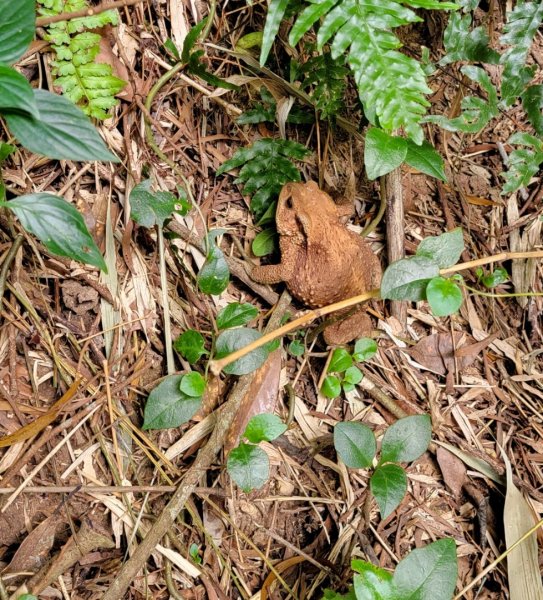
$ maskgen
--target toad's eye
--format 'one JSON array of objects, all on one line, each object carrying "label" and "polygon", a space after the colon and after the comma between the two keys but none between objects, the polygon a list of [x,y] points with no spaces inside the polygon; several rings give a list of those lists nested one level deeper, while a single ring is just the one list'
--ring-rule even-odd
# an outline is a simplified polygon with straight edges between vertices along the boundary
[{"label": "toad's eye", "polygon": [[289,210],[292,210],[293,208],[293,204],[292,197],[290,196],[286,199],[285,203],[285,207]]}]

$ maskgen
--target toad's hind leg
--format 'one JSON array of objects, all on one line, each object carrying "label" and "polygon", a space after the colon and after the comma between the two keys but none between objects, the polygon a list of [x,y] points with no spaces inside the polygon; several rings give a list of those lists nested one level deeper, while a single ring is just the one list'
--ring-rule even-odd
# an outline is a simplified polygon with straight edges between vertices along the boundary
[{"label": "toad's hind leg", "polygon": [[327,327],[323,333],[325,341],[328,345],[339,345],[347,343],[358,338],[370,336],[372,331],[372,322],[370,318],[365,312],[365,310],[361,309],[341,320]]}]

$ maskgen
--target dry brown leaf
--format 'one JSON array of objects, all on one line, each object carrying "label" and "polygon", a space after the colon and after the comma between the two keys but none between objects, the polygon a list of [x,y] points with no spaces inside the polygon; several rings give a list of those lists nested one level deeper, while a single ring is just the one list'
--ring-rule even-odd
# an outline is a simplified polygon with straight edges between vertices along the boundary
[{"label": "dry brown leaf", "polygon": [[442,473],[443,479],[452,492],[455,497],[459,497],[463,486],[466,480],[467,469],[462,461],[457,457],[447,450],[441,447],[438,447],[436,453],[437,460]]},{"label": "dry brown leaf", "polygon": [[[543,600],[543,588],[538,561],[538,547],[535,532],[509,553],[507,559],[509,591],[511,600]],[[506,467],[507,485],[507,490],[504,509],[504,523],[506,547],[509,548],[535,525],[536,520],[530,506],[513,482],[510,462],[503,452]]]},{"label": "dry brown leaf", "polygon": [[6,570],[7,573],[12,573],[28,571],[35,572],[44,565],[47,561],[55,540],[56,531],[60,526],[64,527],[66,525],[57,517],[59,516],[55,514],[47,518],[34,529],[21,543]]}]

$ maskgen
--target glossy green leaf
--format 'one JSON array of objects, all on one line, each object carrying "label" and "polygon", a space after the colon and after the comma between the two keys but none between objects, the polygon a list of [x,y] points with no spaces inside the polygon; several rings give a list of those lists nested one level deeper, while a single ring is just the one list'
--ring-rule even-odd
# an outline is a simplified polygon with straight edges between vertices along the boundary
[{"label": "glossy green leaf", "polygon": [[502,195],[513,192],[521,188],[529,185],[532,178],[538,173],[540,166],[543,162],[543,141],[536,137],[522,132],[518,132],[509,137],[508,144],[517,144],[521,146],[511,152],[508,158],[508,170],[502,174],[506,181],[501,193]]},{"label": "glossy green leaf", "polygon": [[199,373],[194,371],[181,376],[180,389],[183,394],[192,398],[201,398],[205,392],[206,384],[206,379]]},{"label": "glossy green leaf", "polygon": [[38,110],[35,99],[33,89],[26,78],[13,68],[6,65],[0,64],[0,112],[11,111],[17,111],[22,113],[26,113],[34,117],[38,117]]},{"label": "glossy green leaf", "polygon": [[450,600],[454,593],[458,571],[456,553],[456,545],[453,539],[440,539],[424,547],[413,550],[397,565],[393,578],[398,597],[404,600]]},{"label": "glossy green leaf", "polygon": [[333,352],[332,357],[329,364],[327,372],[329,373],[338,372],[340,373],[352,366],[353,362],[352,356],[346,349],[342,348],[336,348]]},{"label": "glossy green leaf", "polygon": [[377,352],[378,347],[376,341],[370,338],[359,338],[355,343],[354,349],[353,356],[354,361],[359,362],[370,360]]},{"label": "glossy green leaf", "polygon": [[182,63],[188,63],[190,58],[191,51],[192,51],[201,33],[207,22],[207,18],[204,19],[191,28],[187,34],[184,41],[182,50],[181,59]]},{"label": "glossy green leaf", "polygon": [[260,257],[270,254],[278,247],[278,241],[279,237],[276,228],[267,228],[257,234],[252,243],[252,251],[255,256]]},{"label": "glossy green leaf", "polygon": [[298,340],[294,340],[289,344],[288,348],[288,352],[293,356],[294,356],[298,357],[303,355],[305,351],[305,347],[304,347],[303,343]]},{"label": "glossy green leaf", "polygon": [[208,249],[205,263],[200,270],[197,277],[198,286],[203,293],[214,295],[220,294],[225,290],[228,285],[230,277],[230,271],[224,255],[215,243],[214,239],[224,231],[222,230],[213,230],[208,233],[207,240]]},{"label": "glossy green leaf", "polygon": [[16,149],[16,147],[10,144],[8,144],[0,142],[0,162],[2,162],[12,154]]},{"label": "glossy green leaf", "polygon": [[27,49],[34,36],[35,30],[35,0],[0,0],[0,62],[10,64],[16,62],[24,53]]},{"label": "glossy green leaf", "polygon": [[171,192],[161,191],[152,192],[152,181],[148,179],[133,187],[129,197],[131,210],[131,216],[139,225],[150,228],[156,225],[162,227],[166,221],[170,218],[175,210],[177,199]]},{"label": "glossy green leaf", "polygon": [[[242,327],[234,329],[228,329],[222,332],[218,337],[216,341],[216,351],[215,358],[218,359],[222,358],[260,338],[261,334],[257,330]],[[239,375],[247,374],[255,370],[263,364],[268,355],[268,350],[264,347],[260,347],[224,368],[224,372],[228,374]]]},{"label": "glossy green leaf", "polygon": [[462,303],[463,299],[462,292],[458,285],[452,279],[448,279],[441,277],[436,277],[429,281],[426,290],[427,300],[434,315],[440,317],[451,315],[458,311]]},{"label": "glossy green leaf", "polygon": [[405,158],[407,164],[421,172],[446,182],[446,177],[444,169],[444,161],[440,154],[434,149],[432,145],[425,141],[420,145],[415,144],[412,140],[407,139],[407,152]]},{"label": "glossy green leaf", "polygon": [[532,85],[527,88],[522,95],[522,104],[530,123],[539,135],[543,135],[543,84]]},{"label": "glossy green leaf", "polygon": [[382,519],[388,517],[398,506],[403,499],[407,490],[407,477],[403,468],[398,465],[389,463],[384,465],[378,466],[370,478],[370,485],[371,491],[379,507]]},{"label": "glossy green leaf", "polygon": [[388,173],[399,167],[404,161],[407,155],[408,147],[406,138],[389,135],[380,129],[373,127],[368,130],[365,140],[364,155],[364,162],[368,178],[371,180]]},{"label": "glossy green leaf", "polygon": [[233,449],[230,453],[227,460],[227,470],[230,476],[237,485],[245,492],[249,492],[255,489],[259,489],[265,484],[269,477],[269,459],[265,451],[256,445],[241,443],[238,447]]},{"label": "glossy green leaf", "polygon": [[[363,375],[359,368],[355,366],[352,366],[345,370],[344,377],[344,383],[346,382],[353,385],[357,385],[363,379]],[[345,384],[344,387],[345,390]]]},{"label": "glossy green leaf", "polygon": [[279,437],[286,431],[287,427],[276,414],[262,413],[251,418],[247,426],[243,435],[252,443],[257,444],[263,441],[271,441]]},{"label": "glossy green leaf", "polygon": [[446,50],[446,55],[440,60],[440,64],[444,65],[459,61],[478,62],[490,64],[498,64],[500,57],[499,53],[489,47],[490,41],[487,27],[483,26],[472,28],[472,15],[468,13],[464,15],[458,12],[450,15],[443,39],[444,46]]},{"label": "glossy green leaf", "polygon": [[326,397],[331,399],[335,398],[340,395],[341,391],[341,384],[340,379],[333,375],[329,375],[324,378],[323,384],[321,388],[321,393]]},{"label": "glossy green leaf", "polygon": [[26,149],[51,158],[79,161],[103,161],[120,162],[107,148],[97,131],[86,116],[69,100],[65,98],[40,89],[34,89],[35,100],[39,111],[39,119],[26,114],[6,113],[4,116],[11,132]]},{"label": "glossy green leaf", "polygon": [[288,5],[289,0],[269,0],[268,9],[262,41],[260,60],[260,64],[264,65],[266,61],[273,43],[278,33],[281,21]]},{"label": "glossy green leaf", "polygon": [[246,324],[255,318],[258,314],[258,309],[250,303],[242,303],[234,302],[221,309],[217,315],[216,322],[218,329],[226,329],[239,326]]},{"label": "glossy green leaf", "polygon": [[400,600],[396,598],[392,574],[367,562],[354,558],[351,562],[351,568],[359,574],[353,577],[353,582],[357,600]]},{"label": "glossy green leaf", "polygon": [[45,246],[52,253],[95,266],[106,272],[107,268],[103,257],[88,230],[81,214],[69,203],[60,197],[47,193],[37,193],[21,196],[8,202],[4,205],[13,211],[25,229],[36,236]]},{"label": "glossy green leaf", "polygon": [[156,387],[152,391],[149,396],[145,405],[143,429],[164,429],[177,427],[182,424],[189,421],[201,406],[201,398],[188,396],[180,388],[183,375],[174,375],[166,378]]},{"label": "glossy green leaf", "polygon": [[510,278],[506,270],[502,267],[498,267],[490,273],[482,277],[481,280],[485,287],[491,289],[505,282]]},{"label": "glossy green leaf", "polygon": [[366,468],[371,466],[376,452],[376,442],[375,437],[371,429],[367,426],[358,422],[338,422],[334,428],[334,446],[339,456],[346,466],[353,468]]},{"label": "glossy green leaf", "polygon": [[431,439],[432,427],[429,415],[416,415],[400,419],[394,423],[386,430],[382,440],[381,449],[381,456],[380,463],[383,464],[389,462],[409,462],[413,461],[422,455],[427,449]]},{"label": "glossy green leaf", "polygon": [[194,330],[188,330],[184,332],[175,340],[174,345],[175,350],[179,352],[190,364],[196,363],[202,355],[209,354],[205,348],[205,339],[200,333]]},{"label": "glossy green leaf", "polygon": [[439,275],[439,266],[435,261],[425,256],[413,256],[393,263],[386,269],[383,275],[380,292],[383,299],[420,301],[426,299],[426,286],[431,279]]},{"label": "glossy green leaf", "polygon": [[444,233],[438,236],[427,237],[420,242],[416,252],[416,256],[424,256],[430,258],[441,268],[448,267],[455,264],[459,259],[464,249],[463,233],[461,228],[456,228],[451,231]]}]

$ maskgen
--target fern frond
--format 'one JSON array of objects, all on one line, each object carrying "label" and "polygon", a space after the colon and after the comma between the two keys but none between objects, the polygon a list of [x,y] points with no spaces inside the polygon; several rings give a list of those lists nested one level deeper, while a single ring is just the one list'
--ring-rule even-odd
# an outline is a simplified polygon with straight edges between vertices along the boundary
[{"label": "fern frond", "polygon": [[340,112],[343,100],[346,84],[346,78],[348,74],[348,69],[344,66],[345,62],[343,55],[335,59],[333,59],[330,53],[326,52],[321,55],[310,58],[301,68],[301,73],[304,74],[303,87],[313,86],[311,98],[315,106],[323,119],[328,119],[333,117]]},{"label": "fern frond", "polygon": [[[109,10],[98,14],[62,22],[51,24],[44,38],[51,43],[51,47],[56,56],[51,62],[55,85],[60,87],[65,96],[78,105],[85,113],[94,118],[103,119],[108,117],[107,111],[118,103],[115,97],[127,83],[114,76],[110,65],[94,62],[99,53],[100,35],[86,30],[102,27],[107,24],[115,25],[118,21],[117,11]],[[65,11],[70,12],[83,9],[88,6],[86,0],[39,0],[42,7],[39,12],[43,15],[54,15]]]},{"label": "fern frond", "polygon": [[219,175],[236,168],[241,167],[236,183],[244,183],[244,194],[253,195],[250,206],[257,219],[263,216],[277,197],[284,183],[300,181],[300,173],[291,160],[301,160],[310,153],[304,146],[295,142],[281,139],[264,138],[256,141],[251,147],[238,149],[233,157],[221,165],[216,175]]},{"label": "fern frond", "polygon": [[418,144],[422,143],[424,137],[420,122],[429,104],[424,96],[432,92],[427,85],[423,69],[418,61],[397,51],[402,42],[389,30],[421,20],[407,5],[435,9],[450,9],[458,7],[451,3],[426,0],[309,0],[310,4],[300,14],[291,32],[290,42],[295,45],[304,33],[322,18],[317,37],[319,50],[331,40],[331,56],[336,59],[346,51],[348,63],[353,72],[365,113],[370,122],[389,131],[401,129]]},{"label": "fern frond", "polygon": [[472,14],[467,14],[454,13],[450,15],[448,23],[444,33],[444,46],[446,50],[446,55],[440,60],[440,64],[445,65],[453,62],[462,61],[483,62],[491,64],[496,64],[500,61],[500,56],[498,52],[489,47],[489,38],[488,33],[485,28],[481,26],[471,29],[472,21]]},{"label": "fern frond", "polygon": [[507,23],[504,27],[504,33],[500,39],[500,43],[511,46],[501,57],[501,62],[504,66],[502,86],[501,91],[502,99],[507,105],[511,105],[533,78],[536,66],[530,67],[525,66],[526,58],[532,44],[533,39],[543,21],[543,4],[539,2],[518,3],[508,15]]},{"label": "fern frond", "polygon": [[509,156],[508,163],[508,171],[501,173],[506,182],[502,190],[502,194],[511,193],[529,184],[532,177],[536,174],[543,163],[543,141],[534,136],[524,133],[519,132],[511,136],[508,141],[509,144],[517,144],[525,147],[513,150]]}]

